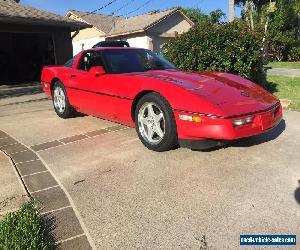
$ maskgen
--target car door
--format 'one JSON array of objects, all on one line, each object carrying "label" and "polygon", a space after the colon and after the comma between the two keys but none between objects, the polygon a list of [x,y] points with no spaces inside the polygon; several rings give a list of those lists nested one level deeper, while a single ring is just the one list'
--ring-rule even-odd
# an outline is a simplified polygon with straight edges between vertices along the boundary
[{"label": "car door", "polygon": [[88,51],[83,53],[77,64],[72,69],[71,73],[69,77],[68,86],[68,94],[70,103],[80,112],[93,115],[104,118],[112,120],[116,120],[116,108],[113,104],[113,96],[106,93],[108,90],[111,83],[111,79],[109,74],[101,74],[90,71],[90,68],[99,66],[104,67],[101,52],[99,51]]}]

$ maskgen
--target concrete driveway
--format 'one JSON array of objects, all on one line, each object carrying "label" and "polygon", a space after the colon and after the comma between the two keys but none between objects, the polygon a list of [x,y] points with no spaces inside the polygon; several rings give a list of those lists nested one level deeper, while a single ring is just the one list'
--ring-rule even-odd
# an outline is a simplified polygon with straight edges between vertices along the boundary
[{"label": "concrete driveway", "polygon": [[134,129],[123,127],[103,133],[105,128],[115,126],[113,123],[92,117],[86,116],[65,120],[58,118],[52,109],[52,103],[40,91],[38,87],[27,85],[13,88],[6,86],[0,87],[0,129],[27,146],[35,148],[47,166],[63,186],[72,199],[93,242],[97,249],[239,249],[239,234],[296,234],[300,237],[300,197],[299,193],[300,165],[300,112],[285,111],[284,120],[275,130],[263,135],[239,141],[228,147],[205,152],[180,149],[162,153],[157,153],[147,150],[138,140]]}]

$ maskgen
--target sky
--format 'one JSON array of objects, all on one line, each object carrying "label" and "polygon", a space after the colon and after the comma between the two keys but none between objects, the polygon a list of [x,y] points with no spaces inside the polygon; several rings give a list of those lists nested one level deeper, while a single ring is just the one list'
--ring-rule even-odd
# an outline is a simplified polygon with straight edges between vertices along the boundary
[{"label": "sky", "polygon": [[[117,15],[132,16],[158,9],[162,10],[176,6],[199,8],[206,13],[219,8],[228,15],[228,0],[150,0],[152,1],[142,0],[114,0],[115,2],[107,7],[96,13],[106,14],[110,14],[125,5],[127,5],[115,14]],[[68,10],[93,11],[107,4],[113,0],[44,0],[21,0],[21,3],[30,6],[62,15],[66,14]],[[236,8],[236,15],[240,15],[240,8]],[[128,15],[127,14],[139,8],[140,6],[141,8],[135,12]],[[148,2],[150,2],[144,6],[142,8],[142,5]]]}]

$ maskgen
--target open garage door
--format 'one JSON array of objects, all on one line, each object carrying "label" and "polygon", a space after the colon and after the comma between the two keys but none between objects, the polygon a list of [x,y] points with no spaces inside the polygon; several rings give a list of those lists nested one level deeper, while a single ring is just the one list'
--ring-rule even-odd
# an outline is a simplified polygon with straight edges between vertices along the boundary
[{"label": "open garage door", "polygon": [[10,33],[0,32],[0,83],[5,83],[37,81],[40,81],[41,70],[44,65],[48,65],[55,64],[55,51],[53,41],[51,34],[45,33]]}]

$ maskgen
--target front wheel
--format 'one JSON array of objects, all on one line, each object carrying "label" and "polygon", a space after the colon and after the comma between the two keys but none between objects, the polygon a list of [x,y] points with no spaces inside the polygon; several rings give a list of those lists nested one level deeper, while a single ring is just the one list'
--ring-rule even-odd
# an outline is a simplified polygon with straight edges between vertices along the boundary
[{"label": "front wheel", "polygon": [[138,103],[136,108],[135,113],[136,130],[139,137],[143,144],[148,148],[152,150],[160,152],[170,150],[178,145],[177,131],[176,124],[174,118],[173,112],[169,104],[163,97],[156,93],[150,93],[141,98]]},{"label": "front wheel", "polygon": [[73,116],[74,115],[74,111],[72,107],[69,103],[65,89],[63,84],[59,81],[55,82],[57,83],[54,83],[52,95],[54,109],[57,115],[60,117],[65,119]]}]

